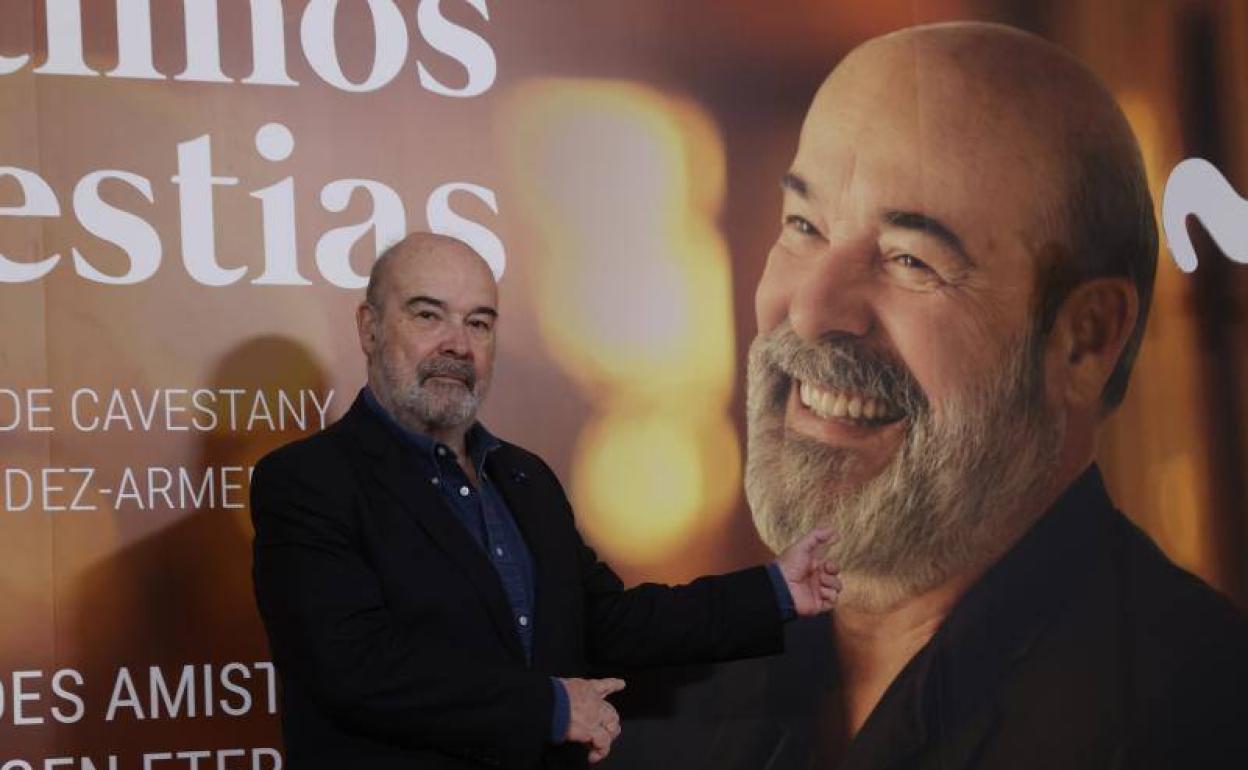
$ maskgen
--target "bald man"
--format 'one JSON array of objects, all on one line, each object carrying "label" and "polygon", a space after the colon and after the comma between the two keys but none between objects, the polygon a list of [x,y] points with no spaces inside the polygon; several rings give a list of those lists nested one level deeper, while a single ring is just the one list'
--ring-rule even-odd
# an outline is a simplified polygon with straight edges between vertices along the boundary
[{"label": "bald man", "polygon": [[1112,98],[1085,67],[1054,46],[1020,31],[981,23],[912,28],[868,42],[845,57],[814,96],[783,186],[782,226],[755,294],[758,335],[750,350],[747,491],[759,533],[777,553],[815,527],[829,526],[841,535],[832,550],[846,586],[834,616],[790,626],[787,654],[713,690],[716,718],[682,731],[672,746],[708,741],[713,751],[676,762],[707,768],[970,768],[1248,767],[1248,630],[1244,616],[1200,580],[1176,567],[1111,504],[1093,458],[1104,421],[1124,397],[1152,294],[1157,238],[1144,171],[1131,130]]},{"label": "bald man", "polygon": [[815,560],[830,535],[821,529],[802,539],[772,564],[675,588],[649,584],[625,591],[616,575],[582,542],[558,479],[539,458],[490,434],[475,418],[491,382],[499,308],[495,279],[481,257],[458,240],[418,232],[378,258],[357,315],[358,338],[367,360],[367,385],[341,422],[263,458],[253,474],[254,576],[257,598],[282,684],[282,725],[290,768],[512,768],[577,768],[604,758],[622,728],[607,696],[625,686],[621,679],[585,679],[588,670],[725,659],[779,651],[782,621],[829,610],[841,585],[830,563]]}]

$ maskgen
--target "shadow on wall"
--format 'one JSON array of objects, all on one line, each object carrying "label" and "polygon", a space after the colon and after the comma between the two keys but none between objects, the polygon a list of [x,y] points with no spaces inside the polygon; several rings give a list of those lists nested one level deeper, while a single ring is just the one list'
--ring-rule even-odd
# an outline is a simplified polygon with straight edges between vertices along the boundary
[{"label": "shadow on wall", "polygon": [[[251,577],[251,525],[246,504],[251,467],[269,451],[321,428],[314,408],[305,430],[268,431],[220,430],[199,435],[199,450],[192,470],[197,474],[205,469],[242,468],[230,480],[241,484],[223,507],[221,499],[188,513],[154,535],[129,546],[87,569],[76,588],[71,629],[84,653],[80,669],[85,681],[86,716],[78,723],[63,727],[58,750],[97,758],[117,753],[125,763],[144,753],[248,747],[280,747],[277,717],[268,712],[271,693],[268,647],[254,602]],[[326,392],[328,376],[308,349],[292,339],[269,336],[250,339],[229,352],[215,369],[209,387],[263,391],[273,404],[281,391],[296,397],[300,391]],[[138,702],[117,710],[111,722],[105,720],[115,689],[124,702],[129,691],[116,688],[119,667],[129,668]],[[158,688],[154,699],[151,667],[159,667],[169,698]],[[166,700],[178,707],[178,719],[170,718]],[[251,758],[230,760],[250,767]]]}]

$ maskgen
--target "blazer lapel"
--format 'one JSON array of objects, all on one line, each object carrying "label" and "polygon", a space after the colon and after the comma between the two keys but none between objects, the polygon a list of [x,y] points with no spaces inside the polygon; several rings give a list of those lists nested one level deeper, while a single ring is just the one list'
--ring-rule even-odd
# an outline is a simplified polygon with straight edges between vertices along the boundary
[{"label": "blazer lapel", "polygon": [[465,577],[476,589],[503,643],[519,662],[524,663],[524,653],[513,625],[510,608],[497,573],[482,550],[456,518],[436,486],[416,472],[417,460],[414,450],[406,445],[370,411],[370,407],[359,397],[347,415],[356,438],[368,462],[367,469],[380,487],[407,511],[428,536],[460,569]]},{"label": "blazer lapel", "polygon": [[955,733],[947,737],[946,741],[941,744],[939,750],[939,760],[935,765],[943,770],[958,770],[972,766],[982,744],[994,731],[998,723],[998,707],[995,701],[984,705],[981,711],[966,720]]},{"label": "blazer lapel", "polygon": [[1095,466],[1084,474],[1012,549],[965,595],[933,641],[942,660],[942,674],[936,686],[939,767],[957,769],[980,763],[976,758],[985,743],[1000,726],[1001,702],[998,695],[1017,667],[1033,652],[1036,643],[1085,581],[1085,575],[1103,556],[1110,522],[1108,501]]}]

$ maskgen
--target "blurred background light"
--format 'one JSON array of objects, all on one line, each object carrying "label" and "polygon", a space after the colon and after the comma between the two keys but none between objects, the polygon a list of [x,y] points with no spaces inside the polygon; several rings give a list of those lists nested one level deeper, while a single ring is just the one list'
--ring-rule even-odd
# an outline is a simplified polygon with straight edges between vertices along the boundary
[{"label": "blurred background light", "polygon": [[635,83],[608,80],[536,79],[519,84],[509,95],[504,110],[508,164],[517,188],[527,191],[521,203],[535,235],[535,289],[539,334],[548,354],[574,383],[593,410],[576,441],[570,484],[581,529],[612,560],[637,566],[671,561],[698,533],[717,526],[733,511],[740,480],[740,446],[729,415],[734,385],[735,350],[730,258],[716,221],[724,198],[725,160],[723,141],[710,117],[693,103]]}]

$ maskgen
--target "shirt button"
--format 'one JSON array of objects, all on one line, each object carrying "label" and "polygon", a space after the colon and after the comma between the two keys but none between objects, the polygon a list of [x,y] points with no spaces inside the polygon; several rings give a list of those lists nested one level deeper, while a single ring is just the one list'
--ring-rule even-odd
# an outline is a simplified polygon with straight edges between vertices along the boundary
[{"label": "shirt button", "polygon": [[436,453],[440,456],[445,456],[447,450],[442,446],[438,446],[436,449]]},{"label": "shirt button", "polygon": [[497,556],[502,557],[504,554],[504,549],[501,547],[496,547],[495,552]]},{"label": "shirt button", "polygon": [[465,486],[461,486],[459,490],[460,495],[465,497],[469,495],[470,491],[469,487]]},{"label": "shirt button", "polygon": [[430,479],[430,480],[433,485],[439,485],[440,481],[439,477],[434,477]]},{"label": "shirt button", "polygon": [[529,623],[529,619],[527,615],[520,615],[518,618],[518,622],[521,627],[527,627]]}]

